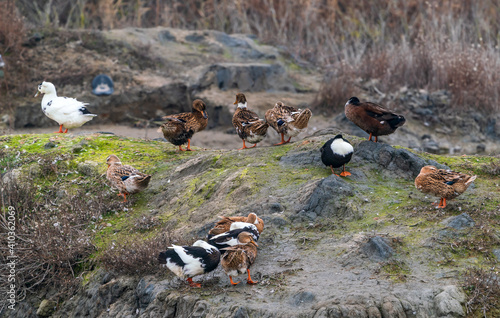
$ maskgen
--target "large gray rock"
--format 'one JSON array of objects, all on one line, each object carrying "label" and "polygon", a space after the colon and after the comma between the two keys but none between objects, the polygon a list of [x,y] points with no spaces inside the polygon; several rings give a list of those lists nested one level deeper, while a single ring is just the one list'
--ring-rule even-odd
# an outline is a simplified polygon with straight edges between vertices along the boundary
[{"label": "large gray rock", "polygon": [[387,240],[379,236],[376,236],[369,239],[367,243],[363,244],[361,248],[362,252],[366,255],[371,259],[375,261],[384,261],[390,258],[393,254],[393,250],[391,246],[387,242]]},{"label": "large gray rock", "polygon": [[220,63],[211,65],[198,67],[190,73],[199,76],[193,78],[190,85],[199,90],[206,89],[212,86],[216,87],[222,90],[233,89],[237,89],[244,92],[263,91],[282,91],[295,92],[295,88],[286,75],[286,72],[282,65],[278,64],[250,63]]},{"label": "large gray rock", "polygon": [[359,217],[354,212],[346,203],[346,198],[353,196],[354,192],[352,186],[341,178],[335,175],[331,175],[321,180],[311,195],[308,202],[303,209],[306,212],[312,212],[319,216],[326,217],[347,217],[345,218]]},{"label": "large gray rock", "polygon": [[432,160],[426,160],[405,149],[394,148],[390,145],[368,141],[364,141],[355,147],[353,158],[357,157],[369,162],[378,164],[389,172],[408,179],[413,179],[419,174],[422,167],[426,165],[433,165],[439,168],[449,168]]},{"label": "large gray rock", "polygon": [[461,230],[472,227],[475,225],[475,221],[466,213],[462,213],[461,215],[455,216],[450,217],[442,221],[441,224],[445,225],[447,227],[452,228],[456,230]]}]

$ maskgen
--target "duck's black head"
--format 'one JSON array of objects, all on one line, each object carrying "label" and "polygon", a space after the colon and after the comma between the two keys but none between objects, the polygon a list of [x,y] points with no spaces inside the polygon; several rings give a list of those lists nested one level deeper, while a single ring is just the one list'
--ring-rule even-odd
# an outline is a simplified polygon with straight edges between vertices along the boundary
[{"label": "duck's black head", "polygon": [[360,103],[359,99],[356,97],[352,97],[347,101],[346,105],[350,104],[355,105],[359,105]]},{"label": "duck's black head", "polygon": [[333,139],[333,140],[340,139],[338,138],[343,139],[343,136],[340,134],[336,135]]}]

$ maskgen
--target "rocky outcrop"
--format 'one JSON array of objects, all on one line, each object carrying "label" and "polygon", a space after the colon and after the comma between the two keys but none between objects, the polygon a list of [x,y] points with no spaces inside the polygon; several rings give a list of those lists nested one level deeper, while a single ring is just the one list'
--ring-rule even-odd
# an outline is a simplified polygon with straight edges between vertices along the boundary
[{"label": "rocky outcrop", "polygon": [[[424,194],[416,191],[413,181],[421,166],[428,164],[441,165],[408,150],[349,136],[355,151],[348,168],[352,175],[346,178],[335,176],[320,161],[320,147],[338,132],[323,131],[301,141],[278,147],[263,147],[242,151],[230,150],[204,151],[178,154],[170,148],[160,158],[169,160],[157,165],[150,187],[142,193],[148,199],[135,201],[127,209],[138,211],[146,217],[164,218],[173,234],[188,240],[203,238],[220,215],[247,214],[254,211],[265,220],[266,226],[259,240],[258,258],[250,271],[259,284],[230,286],[227,275],[219,268],[210,274],[194,279],[202,284],[202,289],[191,289],[183,280],[176,278],[166,270],[156,275],[125,276],[95,268],[85,285],[74,295],[58,302],[54,314],[47,311],[51,306],[41,305],[42,300],[51,298],[41,292],[38,299],[30,299],[20,307],[13,317],[33,317],[37,311],[55,317],[351,317],[464,317],[465,296],[454,277],[444,276],[436,262],[438,247],[428,248],[429,241],[438,238],[443,229],[462,232],[475,226],[474,217],[466,213],[436,220],[438,214],[429,205]],[[47,151],[65,150],[75,156],[86,152],[79,148],[92,148],[95,136],[87,136],[71,143],[69,137],[57,147],[45,149],[46,140],[40,141],[40,147]],[[99,178],[99,169],[91,156],[72,167],[79,178]],[[471,211],[468,200],[478,188],[472,188],[458,199],[462,207]],[[7,176],[7,182],[26,173],[31,167],[23,167]],[[109,146],[116,140],[122,145],[127,141],[114,137],[108,137]],[[453,200],[442,214],[454,213]],[[114,226],[113,240],[120,235],[120,226]],[[162,142],[152,142],[153,147],[166,147]],[[126,228],[125,236],[138,230]],[[429,227],[419,220],[427,216]]]}]

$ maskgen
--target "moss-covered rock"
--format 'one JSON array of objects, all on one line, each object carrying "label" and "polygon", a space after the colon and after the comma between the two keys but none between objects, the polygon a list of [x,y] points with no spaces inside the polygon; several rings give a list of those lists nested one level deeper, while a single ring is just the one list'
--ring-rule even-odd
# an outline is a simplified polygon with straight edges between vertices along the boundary
[{"label": "moss-covered rock", "polygon": [[[16,178],[26,179],[36,186],[35,201],[56,215],[64,197],[83,192],[87,200],[97,200],[99,194],[114,204],[91,222],[78,230],[88,231],[95,249],[81,260],[91,272],[105,270],[119,274],[118,278],[105,283],[96,278],[86,278],[87,285],[69,301],[64,299],[57,313],[62,317],[90,311],[88,302],[75,306],[82,298],[108,304],[91,310],[97,315],[108,307],[117,315],[121,304],[129,312],[137,311],[144,315],[166,315],[176,308],[187,316],[199,312],[208,317],[230,312],[267,317],[296,317],[313,314],[328,317],[334,312],[359,311],[359,315],[416,313],[433,317],[438,311],[458,316],[465,300],[442,294],[441,285],[461,285],[460,274],[470,266],[487,269],[500,245],[497,239],[500,228],[498,186],[500,178],[494,167],[500,165],[498,158],[465,156],[447,157],[412,152],[406,149],[366,141],[350,136],[355,149],[353,160],[346,166],[353,175],[344,179],[334,175],[319,161],[319,149],[332,135],[319,133],[304,140],[278,147],[259,147],[247,150],[214,150],[178,152],[174,146],[164,142],[139,140],[97,134],[82,136],[25,135],[4,137],[10,147],[2,151],[1,168],[5,171],[17,171]],[[198,278],[204,286],[201,290],[191,290],[170,274],[155,269],[157,253],[168,244],[190,244],[204,236],[220,215],[244,215],[254,211],[266,221],[266,227],[259,241],[259,255],[251,270],[260,284],[252,287],[230,287],[224,273],[218,270],[207,277]],[[413,179],[424,164],[442,165],[467,173],[479,174],[475,186],[448,204],[445,210],[437,210],[430,204],[437,200],[415,190]],[[106,156],[116,153],[123,162],[153,175],[150,185],[145,191],[131,196],[128,204],[113,195],[105,180]],[[469,235],[441,236],[442,220],[464,213],[473,221],[464,229]],[[389,257],[368,257],[365,245],[374,238],[383,243]],[[135,285],[141,300],[131,303],[128,298]],[[37,173],[30,174],[28,168],[35,158],[39,161]],[[56,148],[43,147],[50,141],[58,144]],[[121,292],[116,291],[113,284],[127,287]],[[289,299],[296,299],[300,306],[290,305]],[[301,298],[306,291],[315,297]],[[155,240],[166,233],[169,239]],[[7,173],[2,179],[10,180]],[[56,183],[59,190],[51,188]]]}]

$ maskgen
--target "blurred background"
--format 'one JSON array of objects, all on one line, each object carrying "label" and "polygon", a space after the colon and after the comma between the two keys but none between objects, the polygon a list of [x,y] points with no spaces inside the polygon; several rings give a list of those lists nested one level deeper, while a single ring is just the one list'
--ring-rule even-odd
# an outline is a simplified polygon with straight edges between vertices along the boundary
[{"label": "blurred background", "polygon": [[[231,125],[234,97],[240,91],[246,93],[250,108],[261,116],[279,100],[293,106],[312,108],[313,115],[307,135],[329,128],[339,129],[346,133],[361,136],[367,135],[347,121],[343,113],[344,104],[352,96],[378,103],[406,117],[408,122],[393,135],[382,137],[381,141],[430,152],[452,154],[480,153],[497,155],[500,151],[500,51],[500,3],[496,1],[471,1],[377,0],[373,1],[315,0],[288,1],[284,0],[211,1],[193,0],[75,0],[3,0],[0,4],[0,52],[4,65],[0,65],[0,134],[49,132],[56,131],[57,124],[43,115],[40,108],[41,98],[33,98],[38,84],[44,80],[54,83],[60,96],[70,96],[89,103],[89,110],[99,116],[73,133],[107,131],[126,136],[152,139],[162,137],[156,130],[163,115],[190,110],[192,99],[203,98],[209,107],[209,128],[193,138],[193,146],[212,148],[237,148],[240,142]],[[108,96],[92,95],[92,79],[99,74],[107,74],[114,80],[115,92]],[[278,143],[279,136],[270,131],[266,144]]]}]

